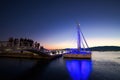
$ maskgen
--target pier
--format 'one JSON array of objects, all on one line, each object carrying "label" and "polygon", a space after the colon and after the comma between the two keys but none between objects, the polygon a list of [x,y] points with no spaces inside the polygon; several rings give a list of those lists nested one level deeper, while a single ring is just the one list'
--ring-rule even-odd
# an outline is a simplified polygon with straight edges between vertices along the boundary
[{"label": "pier", "polygon": [[19,58],[23,58],[36,59],[54,59],[62,56],[63,53],[62,52],[64,51],[60,50],[53,50],[49,51],[51,50],[42,51],[37,49],[31,48],[22,49],[18,48],[20,49],[17,49],[13,48],[15,49],[9,48],[8,49],[4,49],[4,50],[0,52],[0,57],[6,57]]},{"label": "pier", "polygon": [[62,50],[50,50],[46,49],[42,46],[39,45],[41,44],[33,41],[34,40],[28,39],[22,39],[24,38],[20,39],[15,39],[11,38],[7,41],[0,41],[0,57],[7,57],[16,58],[20,58],[35,59],[54,59],[62,56],[62,55],[64,51]]}]

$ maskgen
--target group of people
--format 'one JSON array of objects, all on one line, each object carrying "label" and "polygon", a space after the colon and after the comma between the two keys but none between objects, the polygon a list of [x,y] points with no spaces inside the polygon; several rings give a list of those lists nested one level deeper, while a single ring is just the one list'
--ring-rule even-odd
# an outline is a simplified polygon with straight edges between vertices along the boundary
[{"label": "group of people", "polygon": [[35,41],[34,47],[37,49],[41,48],[40,47],[40,43],[36,42]]},{"label": "group of people", "polygon": [[19,38],[21,39],[10,37],[8,41],[8,46],[11,47],[18,47],[16,46],[21,47],[33,47],[39,49],[40,47],[40,43],[36,42],[35,42],[31,39],[23,38]]}]

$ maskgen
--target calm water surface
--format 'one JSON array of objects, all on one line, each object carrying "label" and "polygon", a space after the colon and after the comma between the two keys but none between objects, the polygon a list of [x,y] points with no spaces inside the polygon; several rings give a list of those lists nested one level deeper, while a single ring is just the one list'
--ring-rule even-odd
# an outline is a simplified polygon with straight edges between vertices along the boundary
[{"label": "calm water surface", "polygon": [[0,80],[120,80],[120,52],[93,52],[92,59],[93,60],[86,60],[72,59],[74,60],[63,59],[62,57],[52,61],[40,60],[32,60],[24,59],[6,58],[0,58]]}]

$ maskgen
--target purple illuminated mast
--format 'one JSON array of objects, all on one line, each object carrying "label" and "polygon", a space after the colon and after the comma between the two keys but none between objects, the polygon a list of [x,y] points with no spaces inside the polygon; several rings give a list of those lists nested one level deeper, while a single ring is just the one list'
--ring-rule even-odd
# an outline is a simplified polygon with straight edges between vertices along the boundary
[{"label": "purple illuminated mast", "polygon": [[86,48],[88,48],[89,48],[89,47],[85,38],[80,28],[80,24],[78,22],[77,27],[77,38],[78,36],[77,43],[77,47],[78,51],[81,51],[81,47],[82,45],[84,49],[86,44]]},{"label": "purple illuminated mast", "polygon": [[77,47],[80,52],[81,46],[81,42],[80,29],[80,24],[78,24],[77,27],[77,33],[78,37],[77,41],[78,39],[77,43]]},{"label": "purple illuminated mast", "polygon": [[[80,24],[77,24],[77,49],[73,49],[67,50],[69,51],[62,56],[65,58],[78,59],[91,59],[91,51],[89,49],[88,45],[82,32],[80,28]],[[85,54],[87,55],[84,55]]]}]

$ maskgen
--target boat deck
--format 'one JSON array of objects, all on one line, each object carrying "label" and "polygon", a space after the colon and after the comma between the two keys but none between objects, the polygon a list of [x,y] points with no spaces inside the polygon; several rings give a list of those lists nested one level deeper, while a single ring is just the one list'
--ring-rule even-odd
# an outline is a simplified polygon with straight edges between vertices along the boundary
[{"label": "boat deck", "polygon": [[91,59],[91,54],[64,54],[63,56],[64,58],[77,59]]}]

